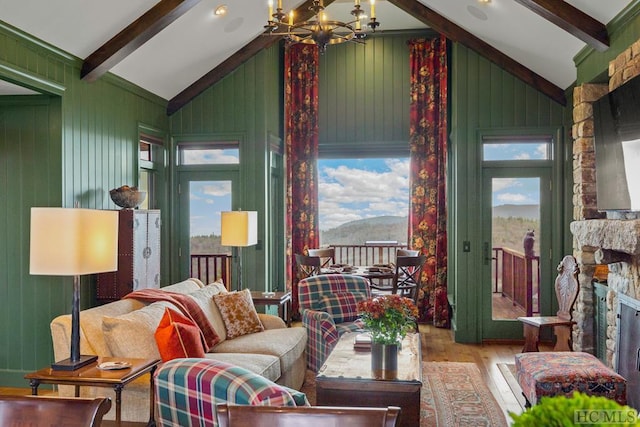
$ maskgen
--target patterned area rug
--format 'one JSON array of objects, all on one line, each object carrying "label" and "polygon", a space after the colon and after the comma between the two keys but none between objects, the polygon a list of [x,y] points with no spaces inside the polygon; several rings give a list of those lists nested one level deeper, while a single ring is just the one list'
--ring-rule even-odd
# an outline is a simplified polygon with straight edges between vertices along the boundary
[{"label": "patterned area rug", "polygon": [[486,385],[475,363],[446,362],[423,362],[423,385],[421,397],[421,420],[420,427],[434,426],[443,427],[464,426],[475,427],[486,426],[496,427],[507,426],[507,422],[499,405]]},{"label": "patterned area rug", "polygon": [[[501,409],[485,383],[475,363],[443,362],[423,362],[423,386],[421,396],[421,418],[420,427],[460,427],[464,426],[475,427],[485,426],[490,427],[504,427],[508,425]],[[305,392],[310,403],[315,405],[315,376],[313,372],[307,371],[306,379],[301,391]]]}]

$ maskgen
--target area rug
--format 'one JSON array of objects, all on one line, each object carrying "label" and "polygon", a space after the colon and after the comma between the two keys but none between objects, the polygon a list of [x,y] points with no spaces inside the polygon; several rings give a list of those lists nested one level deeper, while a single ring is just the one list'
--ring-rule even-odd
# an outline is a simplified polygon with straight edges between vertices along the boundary
[{"label": "area rug", "polygon": [[[448,362],[423,362],[423,385],[421,395],[421,402],[420,427],[482,427],[504,427],[508,425],[502,410],[488,388],[485,384],[480,372],[474,363]],[[305,392],[311,404],[315,405],[315,376],[312,371],[307,371],[306,379],[301,391]]]},{"label": "area rug", "polygon": [[515,364],[498,363],[497,366],[502,374],[513,393],[516,399],[520,405],[523,410],[525,409],[525,399],[520,386],[519,385],[516,378],[516,371]]}]

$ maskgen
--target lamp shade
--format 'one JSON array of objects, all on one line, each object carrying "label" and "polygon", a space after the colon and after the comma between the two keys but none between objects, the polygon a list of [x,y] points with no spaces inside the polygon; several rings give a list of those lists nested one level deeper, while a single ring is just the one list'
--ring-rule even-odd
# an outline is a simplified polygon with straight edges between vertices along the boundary
[{"label": "lamp shade", "polygon": [[243,247],[257,244],[257,211],[230,211],[228,212],[221,212],[221,244],[225,246]]},{"label": "lamp shade", "polygon": [[30,262],[30,275],[49,275],[70,276],[112,271],[117,270],[118,240],[118,212],[114,211],[70,208],[33,207],[31,211]]}]

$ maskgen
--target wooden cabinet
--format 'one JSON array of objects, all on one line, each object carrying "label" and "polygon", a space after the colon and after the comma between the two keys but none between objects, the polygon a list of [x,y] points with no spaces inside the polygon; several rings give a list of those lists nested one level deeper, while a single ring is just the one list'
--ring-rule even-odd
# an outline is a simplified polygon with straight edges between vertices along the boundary
[{"label": "wooden cabinet", "polygon": [[119,211],[118,260],[118,270],[114,272],[103,273],[97,274],[97,301],[104,303],[119,299],[133,290],[148,288],[160,288],[160,251],[161,219],[159,210],[145,210],[123,209]]}]

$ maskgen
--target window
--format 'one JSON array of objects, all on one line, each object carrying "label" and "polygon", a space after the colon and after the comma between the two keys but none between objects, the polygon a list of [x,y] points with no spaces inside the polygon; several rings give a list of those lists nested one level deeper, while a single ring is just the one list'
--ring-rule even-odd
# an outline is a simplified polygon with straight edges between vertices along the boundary
[{"label": "window", "polygon": [[216,141],[212,142],[180,143],[179,148],[179,165],[209,165],[232,164],[240,164],[239,147],[239,141]]},{"label": "window", "polygon": [[483,161],[542,160],[551,160],[551,139],[537,138],[531,139],[519,137],[515,138],[490,137],[483,139]]},{"label": "window", "polygon": [[165,163],[165,151],[162,139],[158,137],[147,134],[141,134],[139,142],[139,169],[138,186],[141,191],[147,191],[147,196],[144,201],[140,206],[141,209],[153,209],[158,208],[158,203],[156,190],[160,188],[159,177],[164,171]]},{"label": "window", "polygon": [[351,158],[318,160],[319,192],[319,224],[321,245],[339,244],[352,245],[363,245],[368,241],[394,241],[400,243],[407,243],[409,188],[409,158],[373,158],[359,159]]}]

